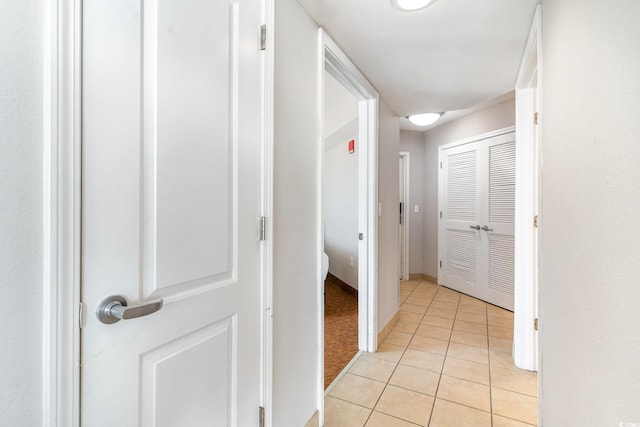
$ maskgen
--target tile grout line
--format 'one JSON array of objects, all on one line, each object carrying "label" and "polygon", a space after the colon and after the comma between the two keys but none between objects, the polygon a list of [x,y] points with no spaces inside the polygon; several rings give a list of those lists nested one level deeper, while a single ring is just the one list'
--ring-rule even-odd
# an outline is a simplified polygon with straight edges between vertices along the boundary
[{"label": "tile grout line", "polygon": [[489,310],[487,306],[485,306],[486,317],[487,323],[487,349],[489,376],[489,391],[490,403],[491,423],[491,427],[493,427],[494,423],[493,402],[492,383],[491,366],[491,358],[489,328]]}]

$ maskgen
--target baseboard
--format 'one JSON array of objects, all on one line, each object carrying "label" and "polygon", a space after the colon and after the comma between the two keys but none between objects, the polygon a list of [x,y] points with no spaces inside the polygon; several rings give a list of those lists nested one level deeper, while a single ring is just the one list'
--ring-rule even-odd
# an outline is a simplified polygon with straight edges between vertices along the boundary
[{"label": "baseboard", "polygon": [[436,277],[422,273],[413,273],[409,275],[409,280],[425,280],[435,284],[437,284],[437,277]]},{"label": "baseboard", "polygon": [[377,338],[378,348],[380,344],[383,340],[384,340],[389,333],[390,331],[395,325],[399,319],[399,311],[398,311],[381,331],[378,333]]},{"label": "baseboard", "polygon": [[332,282],[336,284],[344,291],[356,297],[357,299],[358,295],[358,289],[355,288],[330,273],[328,273],[327,280],[331,280]]}]

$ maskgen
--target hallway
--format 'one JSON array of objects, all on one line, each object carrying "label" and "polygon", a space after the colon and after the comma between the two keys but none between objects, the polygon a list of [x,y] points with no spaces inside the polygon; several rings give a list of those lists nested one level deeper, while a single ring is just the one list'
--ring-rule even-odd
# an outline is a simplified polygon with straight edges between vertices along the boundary
[{"label": "hallway", "polygon": [[325,426],[332,427],[492,426],[496,427],[537,425],[537,374],[515,368],[511,358],[513,327],[513,313],[424,280],[402,281],[399,289],[401,306],[398,321],[375,354],[363,353],[340,381],[330,391],[325,402]]}]

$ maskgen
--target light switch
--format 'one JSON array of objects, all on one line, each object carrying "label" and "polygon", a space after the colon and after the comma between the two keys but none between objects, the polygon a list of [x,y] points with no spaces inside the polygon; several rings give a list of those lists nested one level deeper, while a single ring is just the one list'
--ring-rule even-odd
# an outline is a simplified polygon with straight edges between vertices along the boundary
[{"label": "light switch", "polygon": [[419,213],[419,205],[414,205],[414,213]]},{"label": "light switch", "polygon": [[378,216],[381,217],[382,217],[382,202],[379,202],[378,205]]}]

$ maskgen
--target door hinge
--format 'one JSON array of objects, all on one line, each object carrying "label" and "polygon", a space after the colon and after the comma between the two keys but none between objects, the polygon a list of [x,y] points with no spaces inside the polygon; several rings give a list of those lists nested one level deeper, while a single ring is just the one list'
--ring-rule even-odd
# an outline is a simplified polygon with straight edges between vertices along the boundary
[{"label": "door hinge", "polygon": [[533,221],[533,226],[536,228],[538,228],[538,215],[535,215]]},{"label": "door hinge", "polygon": [[443,165],[442,161],[441,163],[440,161],[440,167],[442,170]]},{"label": "door hinge", "polygon": [[442,218],[442,211],[440,211],[440,218]]},{"label": "door hinge", "polygon": [[442,268],[442,262],[440,259],[439,263],[439,267]]},{"label": "door hinge", "polygon": [[539,325],[539,320],[540,319],[536,318],[534,320],[534,330],[537,331],[538,331]]},{"label": "door hinge", "polygon": [[266,50],[266,24],[262,24],[260,28],[260,50]]},{"label": "door hinge", "polygon": [[259,407],[259,425],[260,427],[264,427],[265,423],[265,411],[264,407]]},{"label": "door hinge", "polygon": [[79,304],[78,311],[78,315],[79,329],[82,329],[84,324],[84,305],[81,301]]},{"label": "door hinge", "polygon": [[535,112],[534,115],[534,125],[538,125],[539,121],[538,116],[538,112]]},{"label": "door hinge", "polygon": [[266,239],[266,217],[262,216],[260,220],[260,239],[261,241],[265,241]]}]

